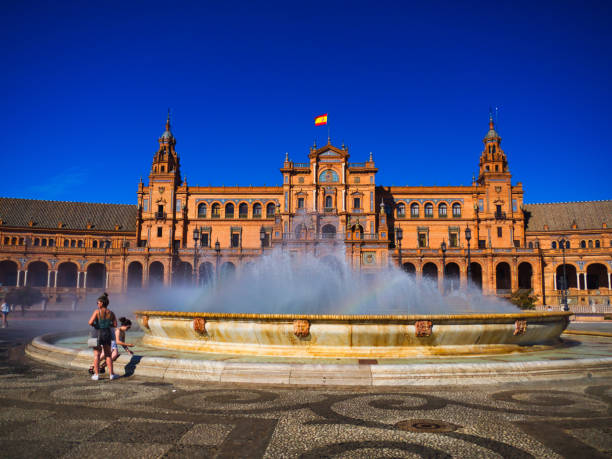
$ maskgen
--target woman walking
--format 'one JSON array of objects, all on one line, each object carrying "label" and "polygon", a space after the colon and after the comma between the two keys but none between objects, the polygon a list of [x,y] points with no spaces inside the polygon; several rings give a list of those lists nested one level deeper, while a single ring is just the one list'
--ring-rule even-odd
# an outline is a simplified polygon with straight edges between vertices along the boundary
[{"label": "woman walking", "polygon": [[111,356],[111,349],[112,333],[111,329],[117,326],[117,321],[113,312],[108,309],[109,300],[106,292],[98,298],[97,305],[97,309],[92,314],[89,321],[89,325],[98,329],[98,345],[94,348],[94,354],[93,367],[94,373],[91,378],[93,380],[99,380],[99,368],[101,352],[103,351],[106,358],[106,363],[109,369],[111,381],[117,377],[113,372],[113,362]]}]

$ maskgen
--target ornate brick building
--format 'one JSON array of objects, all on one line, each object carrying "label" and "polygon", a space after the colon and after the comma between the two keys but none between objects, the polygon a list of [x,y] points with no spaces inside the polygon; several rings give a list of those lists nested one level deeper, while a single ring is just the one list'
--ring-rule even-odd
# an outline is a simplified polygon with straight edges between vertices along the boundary
[{"label": "ornate brick building", "polygon": [[276,247],[297,257],[306,252],[321,257],[336,257],[340,247],[353,268],[366,273],[390,265],[402,266],[408,275],[435,280],[443,291],[466,287],[468,280],[487,294],[507,295],[518,289],[533,289],[542,304],[558,305],[566,277],[570,306],[609,304],[611,296],[612,246],[612,201],[541,204],[525,204],[522,184],[512,185],[509,163],[491,119],[484,141],[479,173],[470,186],[390,187],[376,184],[377,167],[371,154],[362,162],[351,162],[348,147],[330,144],[311,147],[305,162],[293,162],[287,155],[281,169],[283,185],[279,187],[190,187],[181,175],[179,157],[169,118],[152,161],[148,184],[139,183],[136,206],[0,198],[0,281],[4,287],[30,285],[43,288],[51,298],[69,292],[81,295],[104,288],[116,292],[155,286],[210,284],[239,274],[246,265]]}]

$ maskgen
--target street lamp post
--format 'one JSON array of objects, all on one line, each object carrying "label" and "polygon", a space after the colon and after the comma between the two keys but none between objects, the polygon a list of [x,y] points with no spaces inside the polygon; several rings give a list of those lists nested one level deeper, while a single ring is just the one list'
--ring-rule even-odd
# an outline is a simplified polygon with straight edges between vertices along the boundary
[{"label": "street lamp post", "polygon": [[197,262],[198,248],[198,244],[200,240],[200,232],[198,228],[196,227],[193,231],[194,249],[193,272],[193,284],[197,286]]},{"label": "street lamp post", "polygon": [[563,267],[563,275],[561,292],[562,296],[561,300],[562,306],[563,311],[568,311],[569,309],[568,304],[567,275],[566,271],[565,252],[566,245],[568,241],[563,238],[558,242],[562,249]]},{"label": "street lamp post", "polygon": [[395,233],[396,231],[396,236],[398,243],[398,261],[400,269],[403,270],[402,257],[401,240],[402,242],[403,236],[403,232],[401,228],[402,227],[397,227]]},{"label": "street lamp post", "polygon": [[446,283],[445,276],[445,255],[447,248],[445,241],[443,240],[441,244],[442,258],[443,263],[442,268],[442,287],[443,295],[445,292],[445,281]]},{"label": "street lamp post", "polygon": [[216,278],[217,283],[218,283],[219,277],[219,266],[220,248],[220,244],[218,240],[215,242],[216,262],[216,266],[215,270]]},{"label": "street lamp post", "polygon": [[106,289],[107,287],[107,268],[106,263],[107,251],[110,246],[111,241],[107,239],[103,241],[104,247],[104,259],[103,266],[104,264],[103,279],[103,288]]},{"label": "street lamp post", "polygon": [[465,238],[467,242],[467,285],[469,289],[469,287],[471,283],[471,270],[470,251],[471,230],[468,226],[465,230]]},{"label": "street lamp post", "polygon": [[260,229],[260,237],[262,256],[264,253],[264,244],[266,236],[266,233],[263,227],[263,225]]}]

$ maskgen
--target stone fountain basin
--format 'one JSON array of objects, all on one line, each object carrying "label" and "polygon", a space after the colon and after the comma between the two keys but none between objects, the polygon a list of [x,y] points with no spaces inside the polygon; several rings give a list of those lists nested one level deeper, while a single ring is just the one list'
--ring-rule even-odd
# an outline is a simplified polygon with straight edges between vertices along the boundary
[{"label": "stone fountain basin", "polygon": [[143,344],[161,348],[221,354],[260,356],[344,358],[396,358],[413,356],[456,355],[503,353],[540,349],[559,344],[561,334],[567,326],[571,312],[527,312],[510,314],[398,315],[305,315],[283,314],[243,314],[157,311],[137,311],[136,315],[145,334]]}]

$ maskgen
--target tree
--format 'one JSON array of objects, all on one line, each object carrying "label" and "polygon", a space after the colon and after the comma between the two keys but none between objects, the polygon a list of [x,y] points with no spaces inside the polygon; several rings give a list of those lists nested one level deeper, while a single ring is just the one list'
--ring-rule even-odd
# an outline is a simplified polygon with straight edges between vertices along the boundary
[{"label": "tree", "polygon": [[532,295],[533,291],[532,289],[519,289],[512,293],[509,301],[518,307],[523,310],[531,310],[535,309],[535,304],[538,298],[538,295]]},{"label": "tree", "polygon": [[43,301],[44,297],[40,291],[41,290],[31,287],[27,286],[25,287],[17,288],[12,290],[8,292],[5,298],[6,302],[11,305],[20,305],[22,309],[22,315],[25,311],[25,308],[28,308],[37,303]]}]

